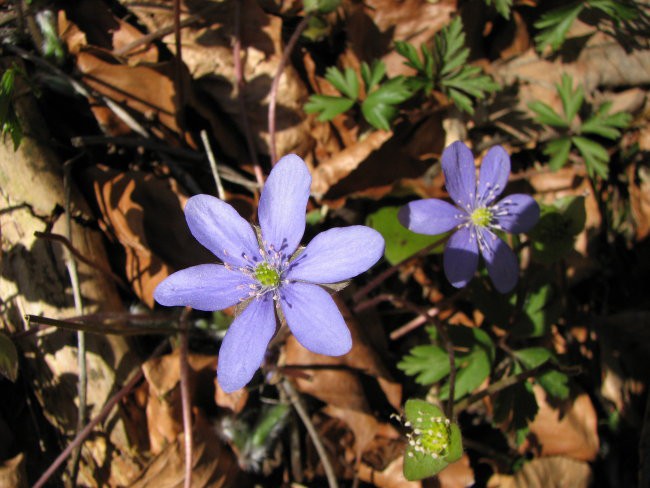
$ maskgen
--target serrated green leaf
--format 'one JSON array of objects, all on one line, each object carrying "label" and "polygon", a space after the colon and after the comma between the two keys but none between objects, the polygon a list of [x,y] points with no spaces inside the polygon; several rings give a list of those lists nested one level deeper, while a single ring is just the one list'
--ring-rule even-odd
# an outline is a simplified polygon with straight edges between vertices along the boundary
[{"label": "serrated green leaf", "polygon": [[468,48],[465,45],[465,34],[463,30],[463,24],[460,16],[457,16],[436,37],[439,58],[443,61],[440,70],[440,76],[443,77],[466,63],[470,53]]},{"label": "serrated green leaf", "polygon": [[537,50],[541,53],[548,44],[554,52],[564,43],[568,31],[571,26],[583,9],[585,5],[582,0],[550,11],[544,14],[539,20],[534,23],[535,28],[541,31],[535,37],[535,42],[537,45]]},{"label": "serrated green leaf", "polygon": [[608,176],[608,169],[609,155],[604,147],[598,143],[589,139],[579,136],[574,136],[571,139],[581,154],[584,159],[588,174],[593,177],[597,174],[605,180]]},{"label": "serrated green leaf", "polygon": [[316,120],[323,121],[329,121],[339,114],[343,113],[352,108],[355,102],[347,98],[338,97],[316,94],[318,95],[311,95],[303,110],[307,113],[320,113]]},{"label": "serrated green leaf", "polygon": [[543,151],[545,155],[550,156],[549,166],[551,170],[556,171],[565,165],[569,158],[571,147],[571,140],[568,136],[548,142]]},{"label": "serrated green leaf", "polygon": [[397,53],[404,57],[407,61],[404,63],[408,66],[418,71],[424,71],[424,67],[423,63],[420,59],[417,49],[411,44],[407,42],[403,41],[396,41],[395,46]]},{"label": "serrated green leaf", "polygon": [[552,370],[544,373],[536,379],[539,383],[550,396],[563,400],[568,398],[570,393],[569,378],[566,374],[556,370]]},{"label": "serrated green leaf", "polygon": [[458,90],[452,88],[448,90],[448,95],[457,107],[473,116],[474,110],[471,99],[467,96]]},{"label": "serrated green leaf", "polygon": [[12,382],[16,381],[18,374],[18,355],[15,346],[9,337],[7,337],[4,333],[0,332],[0,375],[4,376]]},{"label": "serrated green leaf", "polygon": [[557,91],[561,99],[566,121],[570,123],[574,118],[583,104],[584,98],[584,90],[579,84],[574,91],[573,86],[573,79],[566,73],[562,75],[561,83],[557,87]]},{"label": "serrated green leaf", "polygon": [[371,66],[364,62],[361,65],[361,69],[362,77],[366,86],[366,92],[371,92],[375,86],[377,86],[384,77],[386,73],[386,68],[385,64],[381,61],[375,60]]},{"label": "serrated green leaf", "polygon": [[374,91],[368,95],[361,106],[362,113],[367,121],[377,129],[390,130],[390,124],[397,114],[397,109],[395,105],[407,100],[412,94],[406,82],[405,78],[400,76],[387,81]]},{"label": "serrated green leaf", "polygon": [[538,122],[556,127],[567,128],[571,122],[566,120],[547,104],[540,101],[533,101],[528,104],[528,106],[537,116],[536,118]]},{"label": "serrated green leaf", "polygon": [[512,0],[486,0],[487,5],[491,5],[494,4],[495,8],[499,14],[503,16],[505,19],[509,20],[511,12],[512,4]]},{"label": "serrated green leaf", "polygon": [[450,369],[449,358],[445,350],[438,346],[430,345],[423,345],[412,348],[409,354],[402,359],[396,366],[410,376],[416,376],[415,381],[420,384],[425,385],[430,385],[436,383],[445,377],[449,375]]},{"label": "serrated green leaf", "polygon": [[612,104],[611,102],[606,102],[599,106],[595,113],[581,125],[580,130],[581,133],[593,134],[601,136],[612,140],[617,139],[620,135],[620,129],[626,128],[629,124],[632,118],[630,114],[623,112],[618,112],[614,114],[609,114]]},{"label": "serrated green leaf", "polygon": [[355,101],[359,98],[359,81],[355,72],[352,68],[347,67],[343,73],[337,68],[331,65],[326,71],[325,77],[337,90],[348,98]]},{"label": "serrated green leaf", "polygon": [[[398,263],[437,241],[442,239],[443,235],[432,236],[414,233],[402,226],[398,219],[399,206],[385,207],[369,215],[366,221],[366,225],[378,231],[384,237],[385,243],[385,248],[384,255],[389,263],[393,265]],[[430,252],[432,253],[441,253],[444,249],[444,243],[442,243]]]},{"label": "serrated green leaf", "polygon": [[[535,417],[539,409],[535,396],[533,392],[531,383],[526,381],[512,386],[503,390],[496,395],[492,397],[494,404],[494,413],[493,418],[495,424],[506,424],[508,430],[513,431],[517,434],[517,443],[520,444],[525,438],[528,431],[528,425]],[[513,371],[514,375],[520,371]]]},{"label": "serrated green leaf", "polygon": [[549,349],[542,347],[528,347],[530,348],[521,349],[514,352],[515,357],[528,369],[533,369],[541,365],[554,358],[554,354]]},{"label": "serrated green leaf", "polygon": [[591,0],[587,3],[589,7],[599,9],[607,15],[618,21],[628,21],[635,20],[639,15],[638,7],[634,4],[627,5],[625,1],[617,0]]}]

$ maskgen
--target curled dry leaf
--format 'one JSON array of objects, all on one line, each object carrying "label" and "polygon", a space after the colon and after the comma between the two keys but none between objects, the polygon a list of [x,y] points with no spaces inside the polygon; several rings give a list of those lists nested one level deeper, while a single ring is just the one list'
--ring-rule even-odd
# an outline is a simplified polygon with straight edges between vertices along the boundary
[{"label": "curled dry leaf", "polygon": [[593,461],[599,452],[598,418],[592,402],[586,393],[582,393],[570,401],[559,406],[552,406],[548,401],[546,393],[540,385],[534,385],[534,391],[539,410],[533,422],[529,424],[530,432],[527,442],[520,447],[522,451],[533,449],[543,456],[551,456],[560,455],[583,461]]},{"label": "curled dry leaf", "polygon": [[[162,451],[167,443],[176,441],[178,435],[183,432],[182,419],[182,410],[180,392],[180,357],[177,350],[170,354],[152,359],[143,364],[142,369],[149,388],[146,411],[151,452],[158,453]],[[213,356],[190,354],[188,358],[189,370],[190,395],[192,399],[192,405],[210,405],[214,395],[211,391],[213,387],[217,358]]]},{"label": "curled dry leaf", "polygon": [[126,276],[136,295],[151,308],[154,304],[153,292],[158,283],[176,269],[214,260],[214,256],[196,242],[187,228],[181,206],[186,199],[180,192],[172,179],[163,180],[139,171],[121,172],[103,167],[88,169],[86,176],[92,183],[104,226],[124,249],[124,263]]},{"label": "curled dry leaf", "polygon": [[387,467],[381,471],[376,470],[364,463],[360,463],[358,473],[359,479],[365,482],[370,483],[379,488],[422,488],[422,482],[418,481],[409,481],[405,479],[403,472],[403,456],[399,456],[389,463]]},{"label": "curled dry leaf", "polygon": [[[194,14],[200,21],[183,29],[181,33],[183,62],[188,68],[197,85],[212,101],[212,109],[207,99],[205,109],[225,113],[231,121],[224,123],[223,129],[231,132],[217,135],[217,139],[241,137],[244,132],[241,109],[238,98],[233,53],[233,40],[236,34],[237,9],[240,9],[243,75],[246,81],[244,96],[245,110],[257,150],[268,155],[268,139],[267,114],[271,84],[276,73],[283,51],[283,23],[280,17],[267,14],[255,0],[236,2],[181,1],[181,21]],[[303,155],[309,151],[313,143],[302,107],[307,97],[307,91],[296,70],[290,65],[284,70],[279,86],[277,104],[277,154],[295,153]],[[137,0],[121,0],[122,4],[137,16],[151,32],[173,25],[173,2],[169,0],[154,3],[144,3]],[[175,52],[174,35],[164,36],[163,41],[171,51]],[[228,128],[228,124],[234,124],[238,129],[238,135]]]},{"label": "curled dry leaf", "polygon": [[[199,410],[195,415],[195,423],[193,431],[193,441],[192,488],[221,488],[246,486],[243,482],[238,464],[232,452],[222,444],[214,429]],[[133,488],[180,488],[184,486],[185,469],[184,446],[184,439],[181,433],[163,448],[145,469],[131,486]]]},{"label": "curled dry leaf", "polygon": [[488,482],[488,488],[586,488],[591,486],[592,480],[591,468],[588,463],[569,458],[556,456],[536,459],[524,464],[523,468],[514,475],[494,474]]}]

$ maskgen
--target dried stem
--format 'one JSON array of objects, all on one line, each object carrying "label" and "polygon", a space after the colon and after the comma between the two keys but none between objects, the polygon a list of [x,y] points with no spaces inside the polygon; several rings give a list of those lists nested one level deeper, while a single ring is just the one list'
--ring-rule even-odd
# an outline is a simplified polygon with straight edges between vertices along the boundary
[{"label": "dried stem", "polygon": [[[73,450],[82,445],[95,427],[107,417],[115,406],[125,397],[126,397],[141,380],[143,376],[143,372],[141,368],[114,396],[109,399],[97,416],[88,423],[76,436],[73,440],[61,453],[42,475],[33,486],[33,488],[42,488],[71,454]],[[151,357],[155,357],[159,355],[167,344],[164,340],[154,351]]]},{"label": "dried stem", "polygon": [[200,134],[205,150],[209,160],[210,166],[216,186],[217,192],[218,197],[222,200],[226,201],[226,195],[219,172],[216,159],[213,153],[206,130],[202,130]]},{"label": "dried stem", "polygon": [[275,139],[276,133],[276,114],[277,94],[281,77],[288,62],[291,54],[300,36],[307,26],[312,15],[311,13],[303,18],[292,35],[284,51],[273,80],[269,96],[268,123],[270,153],[271,161],[274,166],[277,161],[277,157]]},{"label": "dried stem", "polygon": [[399,270],[401,266],[412,262],[422,257],[427,255],[430,251],[449,239],[450,236],[444,236],[411,256],[388,268],[374,278],[367,284],[355,293],[352,298],[353,302],[357,303],[371,291],[380,285],[380,284]]},{"label": "dried stem", "polygon": [[331,488],[338,488],[337,480],[332,466],[326,451],[314,426],[306,410],[298,393],[288,380],[283,380],[281,386],[301,419],[315,447],[323,466],[329,486]]},{"label": "dried stem", "polygon": [[234,69],[236,81],[238,101],[240,109],[241,120],[249,152],[253,165],[254,173],[261,192],[264,184],[264,175],[258,159],[246,110],[244,91],[246,86],[242,61],[241,58],[241,2],[235,2],[235,37],[233,43],[233,55]]},{"label": "dried stem", "polygon": [[189,347],[188,335],[189,325],[188,316],[191,311],[191,307],[186,307],[183,312],[180,319],[180,324],[182,331],[180,335],[179,355],[180,365],[180,379],[182,410],[184,437],[185,459],[185,467],[184,488],[191,488],[193,456],[193,444],[192,421],[191,402],[189,384],[189,374],[188,351]]}]

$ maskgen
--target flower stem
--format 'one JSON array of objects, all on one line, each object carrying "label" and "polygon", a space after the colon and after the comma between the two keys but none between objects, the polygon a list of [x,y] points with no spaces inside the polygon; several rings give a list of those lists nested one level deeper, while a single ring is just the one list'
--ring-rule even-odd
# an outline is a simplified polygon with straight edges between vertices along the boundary
[{"label": "flower stem", "polygon": [[184,436],[185,458],[185,465],[184,488],[191,488],[193,456],[193,443],[191,402],[189,386],[188,342],[188,333],[189,327],[188,316],[191,311],[191,307],[185,307],[180,319],[180,324],[182,331],[180,334],[179,356],[180,364],[180,383],[181,393],[182,413]]},{"label": "flower stem", "polygon": [[277,161],[276,144],[275,138],[276,136],[276,114],[277,94],[281,77],[290,57],[292,51],[302,33],[307,27],[312,15],[311,13],[303,18],[292,35],[283,53],[271,86],[269,97],[268,121],[269,141],[269,145],[271,161],[274,166]]}]

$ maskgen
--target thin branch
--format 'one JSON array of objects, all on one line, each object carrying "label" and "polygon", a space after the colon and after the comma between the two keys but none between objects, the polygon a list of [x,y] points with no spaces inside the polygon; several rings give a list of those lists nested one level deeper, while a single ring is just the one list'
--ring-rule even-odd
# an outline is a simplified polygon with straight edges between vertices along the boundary
[{"label": "thin branch", "polygon": [[184,437],[185,457],[185,467],[184,488],[191,488],[193,456],[193,442],[191,402],[189,384],[189,374],[188,351],[189,347],[188,340],[188,333],[189,327],[188,316],[191,311],[191,307],[185,307],[180,319],[180,323],[182,331],[180,335],[179,355],[180,367],[180,381]]},{"label": "thin branch", "polygon": [[285,379],[280,384],[303,423],[315,447],[323,466],[328,483],[330,488],[338,488],[338,483],[332,466],[326,451],[314,426],[306,410],[298,393],[293,387],[289,381]]},{"label": "thin branch", "polygon": [[285,68],[288,64],[289,58],[301,34],[307,27],[312,15],[311,13],[303,18],[292,35],[284,51],[273,80],[269,96],[268,123],[270,153],[271,161],[274,166],[277,161],[276,144],[275,140],[276,132],[276,114],[277,94],[280,80]]},{"label": "thin branch", "polygon": [[226,195],[219,172],[216,159],[214,156],[207,133],[204,129],[200,132],[200,136],[209,161],[213,177],[215,181],[217,192],[218,197],[222,200],[226,201]]},{"label": "thin branch", "polygon": [[179,126],[183,132],[185,129],[185,93],[183,81],[183,70],[181,34],[181,22],[180,18],[181,4],[181,0],[173,0],[173,23],[174,31],[175,55],[174,71],[175,85],[178,103],[177,109],[177,114]]},{"label": "thin branch", "polygon": [[260,191],[263,187],[264,183],[264,175],[258,159],[246,110],[244,91],[246,86],[245,82],[243,66],[241,58],[241,2],[235,2],[235,35],[233,43],[233,59],[237,90],[237,94],[243,129],[252,163],[254,172]]},{"label": "thin branch", "polygon": [[[73,450],[82,445],[86,438],[90,435],[94,428],[106,418],[117,404],[132,391],[135,386],[140,382],[143,377],[143,372],[141,367],[135,375],[112,397],[110,398],[96,417],[89,422],[82,431],[78,433],[71,443],[63,450],[55,460],[41,476],[33,486],[33,488],[42,488],[71,454]],[[152,358],[158,356],[163,350],[168,342],[162,341],[152,354]]]},{"label": "thin branch", "polygon": [[352,300],[356,304],[363,298],[387,279],[394,274],[404,265],[412,262],[422,257],[427,255],[430,251],[449,239],[450,235],[447,235],[430,244],[411,256],[388,268],[378,275],[353,295]]},{"label": "thin branch", "polygon": [[[64,330],[77,331],[82,331],[89,333],[103,335],[107,334],[128,336],[151,335],[161,335],[174,333],[180,331],[180,329],[172,326],[157,327],[153,326],[129,327],[119,327],[102,324],[96,325],[73,318],[68,320],[54,319],[46,317],[28,314],[24,316],[30,327],[32,323],[41,325],[46,327],[56,327]],[[26,337],[35,332],[39,332],[44,329],[39,328],[37,329],[30,329],[19,334],[12,335],[12,337],[17,339]]]}]

